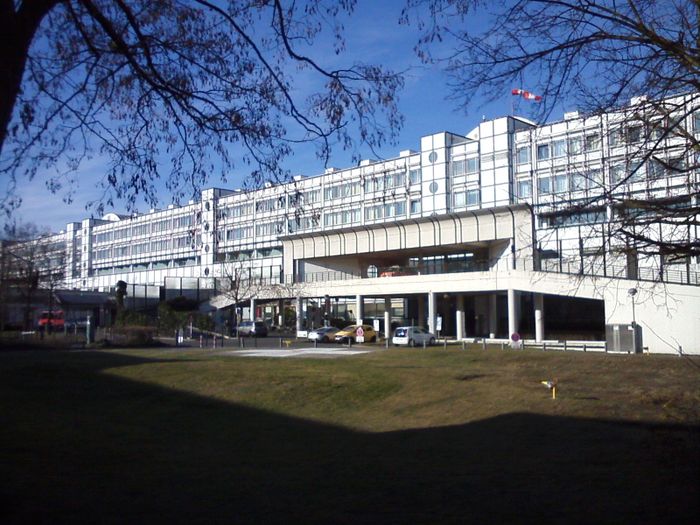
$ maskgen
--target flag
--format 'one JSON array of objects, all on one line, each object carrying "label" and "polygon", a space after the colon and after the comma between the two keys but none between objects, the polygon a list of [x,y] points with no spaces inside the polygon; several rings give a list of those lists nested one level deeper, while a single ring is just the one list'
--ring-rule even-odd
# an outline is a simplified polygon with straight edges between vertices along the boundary
[{"label": "flag", "polygon": [[513,89],[512,90],[512,95],[521,96],[527,100],[532,100],[538,102],[542,100],[542,97],[525,90],[517,88]]}]

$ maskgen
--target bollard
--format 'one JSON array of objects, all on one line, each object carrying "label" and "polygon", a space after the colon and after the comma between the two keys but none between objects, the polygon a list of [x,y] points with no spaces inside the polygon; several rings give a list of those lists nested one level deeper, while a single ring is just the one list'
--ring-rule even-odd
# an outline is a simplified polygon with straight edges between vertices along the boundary
[{"label": "bollard", "polygon": [[447,345],[447,342],[445,338],[443,341],[443,349],[447,350],[446,349]]},{"label": "bollard", "polygon": [[216,349],[216,336],[215,334],[212,338],[212,348],[215,349]]},{"label": "bollard", "polygon": [[199,347],[202,348],[203,348],[203,335],[200,334],[199,341]]},{"label": "bollard", "polygon": [[564,340],[564,350],[566,353],[567,349],[567,340]]},{"label": "bollard", "polygon": [[482,338],[482,350],[486,351],[486,342],[485,338]]},{"label": "bollard", "polygon": [[314,339],[314,348],[318,348],[318,339]]},{"label": "bollard", "polygon": [[352,347],[352,338],[348,337],[347,340],[347,344],[348,348]]},{"label": "bollard", "polygon": [[423,340],[423,349],[427,348],[426,347],[426,342],[427,341]]},{"label": "bollard", "polygon": [[389,337],[385,338],[385,348],[388,349],[389,347],[389,338],[387,338]]},{"label": "bollard", "polygon": [[500,344],[501,346],[501,350],[504,350],[505,348],[505,344],[502,340]]},{"label": "bollard", "polygon": [[465,345],[465,341],[461,341],[461,345],[463,352],[466,348]]},{"label": "bollard", "polygon": [[282,339],[280,336],[279,341],[279,348],[282,348],[283,342],[282,344]]},{"label": "bollard", "polygon": [[587,350],[587,346],[585,342],[583,345],[583,352],[586,352]]},{"label": "bollard", "polygon": [[542,346],[542,350],[545,351],[546,351],[547,347],[546,349],[546,342],[543,342]]}]

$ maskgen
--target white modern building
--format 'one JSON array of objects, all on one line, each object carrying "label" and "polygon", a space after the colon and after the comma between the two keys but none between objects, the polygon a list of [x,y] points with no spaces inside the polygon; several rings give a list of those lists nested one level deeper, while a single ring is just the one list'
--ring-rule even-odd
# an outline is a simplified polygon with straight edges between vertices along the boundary
[{"label": "white modern building", "polygon": [[[643,345],[653,352],[700,353],[700,270],[697,259],[646,255],[615,231],[630,209],[624,202],[651,202],[681,208],[698,204],[698,172],[690,143],[700,132],[699,96],[674,97],[663,108],[640,97],[616,112],[594,115],[565,114],[564,120],[539,125],[514,115],[485,121],[465,135],[443,132],[422,137],[417,150],[406,150],[390,160],[366,160],[351,168],[328,169],[321,175],[294,177],[290,182],[253,191],[206,189],[199,201],[131,216],[112,214],[71,224],[52,240],[66,242],[65,275],[68,288],[107,291],[123,280],[145,296],[199,290],[217,307],[252,302],[247,315],[281,314],[285,299],[297,309],[298,325],[321,320],[314,310],[330,317],[375,318],[423,324],[456,338],[508,337],[517,331],[537,341],[562,337],[603,338],[606,325],[636,323],[642,329]],[[698,238],[696,227],[679,228],[659,223],[658,237],[695,242]],[[256,283],[234,294],[229,291],[231,281]]]}]

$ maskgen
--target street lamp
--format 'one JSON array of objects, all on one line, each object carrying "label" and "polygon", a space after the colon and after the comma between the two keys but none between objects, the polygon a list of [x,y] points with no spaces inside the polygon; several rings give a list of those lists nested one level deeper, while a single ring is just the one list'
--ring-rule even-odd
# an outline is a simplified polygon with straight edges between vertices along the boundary
[{"label": "street lamp", "polygon": [[635,304],[635,297],[637,293],[637,289],[635,288],[631,288],[628,290],[628,294],[631,298],[632,302],[632,311],[633,317],[632,326],[636,326]]}]

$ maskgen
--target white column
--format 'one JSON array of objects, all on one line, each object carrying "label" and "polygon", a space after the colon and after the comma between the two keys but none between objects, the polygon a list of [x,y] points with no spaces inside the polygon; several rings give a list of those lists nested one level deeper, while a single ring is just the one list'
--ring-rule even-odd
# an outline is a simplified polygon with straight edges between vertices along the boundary
[{"label": "white column", "polygon": [[543,294],[539,294],[535,293],[534,296],[534,305],[535,327],[535,338],[537,342],[542,342],[544,338],[544,311]]},{"label": "white column", "polygon": [[283,325],[284,327],[284,300],[279,300],[278,303],[278,326],[282,327]]},{"label": "white column", "polygon": [[498,330],[498,322],[497,299],[497,294],[493,293],[488,296],[489,304],[488,318],[489,336],[490,338],[496,337]]},{"label": "white column", "polygon": [[297,332],[302,330],[302,299],[301,297],[297,297],[296,302],[296,328]]},{"label": "white column", "polygon": [[363,324],[364,310],[363,299],[363,295],[356,295],[356,324],[360,325]]},{"label": "white column", "polygon": [[512,289],[508,289],[507,293],[508,313],[508,338],[517,331],[518,323],[517,305],[518,293]]},{"label": "white column", "polygon": [[250,319],[251,321],[255,321],[256,316],[255,315],[255,300],[256,299],[252,298],[250,300]]},{"label": "white column", "polygon": [[384,319],[384,331],[386,339],[391,338],[391,307],[392,301],[391,303],[391,298],[385,298]]},{"label": "white column", "polygon": [[436,293],[432,292],[428,292],[428,329],[431,333],[435,333],[436,327]]},{"label": "white column", "polygon": [[456,336],[457,340],[462,340],[465,336],[465,318],[464,295],[457,295],[456,321]]}]

